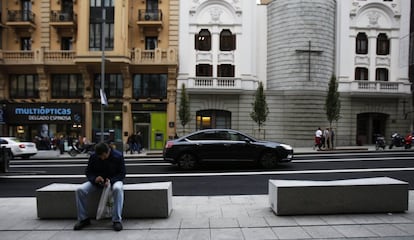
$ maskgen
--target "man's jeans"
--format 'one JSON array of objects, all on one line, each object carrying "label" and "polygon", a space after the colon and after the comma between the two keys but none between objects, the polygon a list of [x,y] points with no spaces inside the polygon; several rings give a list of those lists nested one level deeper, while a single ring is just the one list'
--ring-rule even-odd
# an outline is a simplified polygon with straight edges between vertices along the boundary
[{"label": "man's jeans", "polygon": [[[76,191],[76,197],[77,211],[78,221],[84,220],[88,218],[87,204],[88,200],[88,194],[91,193],[102,190],[102,188],[94,185],[89,181],[82,184]],[[113,210],[112,215],[112,222],[122,222],[122,214],[124,198],[123,183],[122,181],[116,181],[112,186],[112,192],[114,200]]]}]

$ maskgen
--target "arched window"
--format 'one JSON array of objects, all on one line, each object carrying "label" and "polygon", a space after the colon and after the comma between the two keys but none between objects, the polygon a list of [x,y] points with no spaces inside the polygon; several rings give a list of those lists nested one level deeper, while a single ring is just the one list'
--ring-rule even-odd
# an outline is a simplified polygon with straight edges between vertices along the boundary
[{"label": "arched window", "polygon": [[368,39],[366,34],[364,33],[358,33],[358,34],[356,38],[356,54],[367,54],[368,52]]},{"label": "arched window", "polygon": [[377,68],[376,71],[376,81],[388,81],[388,69],[384,68]]},{"label": "arched window", "polygon": [[355,80],[368,80],[368,70],[367,68],[357,67],[355,70]]},{"label": "arched window", "polygon": [[205,51],[210,51],[211,49],[211,35],[208,29],[202,29],[199,33],[195,35],[195,48],[196,50]]},{"label": "arched window", "polygon": [[236,36],[232,34],[230,30],[226,29],[224,30],[222,30],[220,34],[220,51],[231,51],[236,49]]},{"label": "arched window", "polygon": [[219,110],[211,109],[209,110],[201,110],[196,112],[196,126],[197,130],[203,129],[218,128],[231,128],[231,112],[223,110]]},{"label": "arched window", "polygon": [[388,55],[390,51],[390,42],[386,34],[384,33],[380,33],[377,38],[377,51],[376,49],[377,55]]}]

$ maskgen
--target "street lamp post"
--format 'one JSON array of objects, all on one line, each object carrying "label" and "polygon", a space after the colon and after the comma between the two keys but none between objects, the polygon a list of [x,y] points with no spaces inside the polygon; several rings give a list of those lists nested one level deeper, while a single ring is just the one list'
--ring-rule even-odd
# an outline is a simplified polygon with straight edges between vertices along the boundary
[{"label": "street lamp post", "polygon": [[101,142],[104,142],[104,107],[107,103],[107,101],[104,89],[105,85],[105,35],[105,31],[106,11],[104,6],[102,9],[102,16],[101,35],[102,33],[101,40],[101,47],[102,51],[101,60],[101,83],[100,87],[101,103],[100,116],[101,124],[101,134],[100,138]]}]

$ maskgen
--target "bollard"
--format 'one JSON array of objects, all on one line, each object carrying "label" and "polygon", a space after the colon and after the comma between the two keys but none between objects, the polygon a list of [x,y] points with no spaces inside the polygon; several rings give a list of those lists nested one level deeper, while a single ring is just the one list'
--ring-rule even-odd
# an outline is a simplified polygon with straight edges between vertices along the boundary
[{"label": "bollard", "polygon": [[11,155],[11,149],[3,146],[3,147],[0,148],[0,172],[4,173],[8,172],[9,168],[9,164]]}]

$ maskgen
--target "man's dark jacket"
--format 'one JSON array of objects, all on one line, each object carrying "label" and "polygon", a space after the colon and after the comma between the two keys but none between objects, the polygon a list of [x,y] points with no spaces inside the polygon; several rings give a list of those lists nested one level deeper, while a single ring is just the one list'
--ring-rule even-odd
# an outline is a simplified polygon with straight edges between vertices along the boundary
[{"label": "man's dark jacket", "polygon": [[89,181],[95,185],[99,185],[95,181],[96,177],[100,176],[106,179],[110,179],[111,185],[117,181],[123,181],[125,177],[126,173],[125,163],[124,158],[121,152],[117,151],[118,150],[111,149],[109,157],[105,160],[101,160],[95,153],[90,156],[86,170],[86,175]]}]

